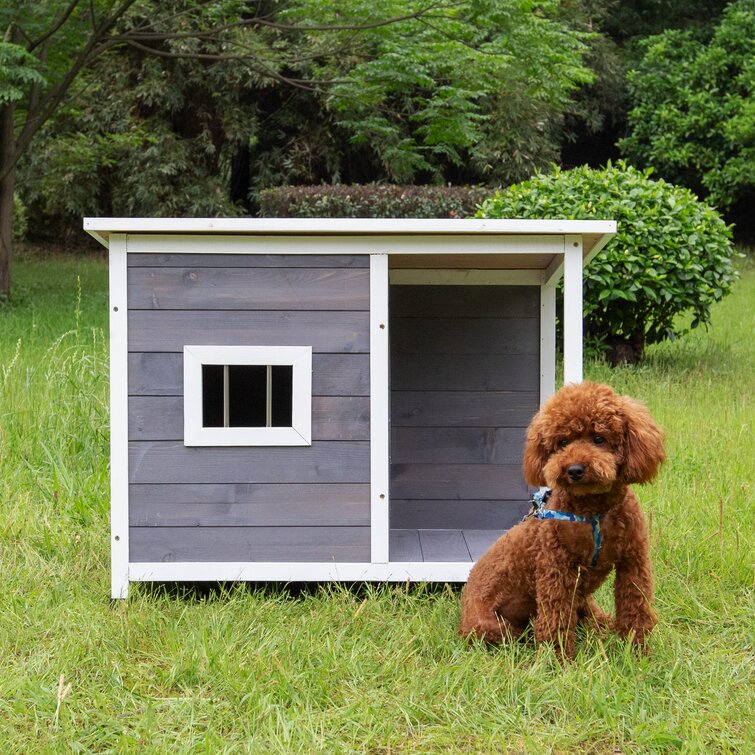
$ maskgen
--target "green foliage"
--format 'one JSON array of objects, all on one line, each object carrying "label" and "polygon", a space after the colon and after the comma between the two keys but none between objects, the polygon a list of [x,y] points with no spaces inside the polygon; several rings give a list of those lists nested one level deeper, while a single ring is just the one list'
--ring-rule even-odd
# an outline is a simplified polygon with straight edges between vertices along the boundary
[{"label": "green foliage", "polygon": [[[112,49],[79,75],[69,104],[60,106],[20,166],[19,186],[38,229],[79,228],[81,214],[228,215],[254,211],[258,190],[282,184],[361,183],[403,180],[426,184],[499,182],[520,179],[557,158],[562,115],[577,88],[592,76],[583,63],[588,33],[574,29],[556,1],[537,5],[510,0],[446,0],[432,5],[422,0],[365,0],[339,5],[313,0],[267,6],[263,23],[239,27],[219,35],[209,32],[213,24],[234,21],[258,8],[250,2],[209,2],[187,9],[185,2],[141,0],[118,22],[121,35],[147,27],[155,39]],[[186,36],[171,36],[186,27]]]},{"label": "green foliage", "polygon": [[632,109],[628,115],[630,134],[619,142],[620,150],[630,159],[640,164],[651,165],[665,178],[705,193],[713,204],[725,209],[755,196],[755,55],[752,48],[755,35],[755,0],[735,0],[726,9],[709,42],[705,44],[691,31],[671,30],[645,40],[643,62],[627,76]]},{"label": "green foliage", "polygon": [[599,170],[582,167],[569,171],[554,170],[508,188],[483,204],[478,216],[502,218],[613,219],[619,224],[616,235],[585,269],[584,300],[585,331],[588,338],[603,338],[609,344],[632,344],[639,358],[645,343],[656,343],[684,332],[687,320],[681,315],[691,315],[691,329],[710,322],[712,305],[729,293],[736,276],[732,263],[735,253],[731,240],[731,231],[713,208],[700,201],[687,189],[649,178],[650,170],[640,171],[622,162]]},{"label": "green foliage", "polygon": [[330,186],[302,187],[279,187],[265,190],[260,193],[260,216],[265,217],[325,217],[418,218],[456,218],[468,216],[490,194],[490,190],[479,187],[461,187],[374,185]]},{"label": "green foliage", "polygon": [[[563,12],[559,2],[532,3],[509,0],[477,0],[470,2],[439,4],[420,17],[400,24],[362,31],[349,56],[330,56],[317,62],[311,71],[316,80],[332,82],[326,100],[338,123],[350,133],[352,141],[370,146],[388,180],[407,183],[427,176],[438,181],[456,172],[469,183],[485,179],[503,181],[519,180],[558,156],[562,115],[576,89],[593,78],[583,61],[588,36],[559,16]],[[350,16],[363,22],[404,14],[427,4],[419,0],[362,0],[349,4]],[[289,14],[303,24],[321,24],[327,20],[326,5],[316,0],[304,0]],[[310,34],[311,43],[337,49],[354,36],[352,31]]]},{"label": "green foliage", "polygon": [[10,103],[17,102],[24,97],[29,87],[44,84],[45,80],[42,74],[37,70],[38,62],[36,58],[19,45],[4,41],[0,41],[0,106]]}]

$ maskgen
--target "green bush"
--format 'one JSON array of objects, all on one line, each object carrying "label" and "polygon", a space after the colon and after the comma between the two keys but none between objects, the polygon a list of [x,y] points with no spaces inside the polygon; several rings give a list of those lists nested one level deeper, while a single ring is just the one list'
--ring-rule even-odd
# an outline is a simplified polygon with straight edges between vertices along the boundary
[{"label": "green bush", "polygon": [[479,187],[417,186],[379,185],[364,185],[287,186],[267,189],[259,193],[260,217],[332,217],[402,218],[462,218],[474,212],[479,204],[490,195],[491,190]]},{"label": "green bush", "polygon": [[698,200],[690,190],[649,178],[651,170],[641,171],[621,162],[601,170],[582,167],[569,171],[554,170],[512,186],[484,202],[477,216],[495,218],[616,219],[618,233],[585,269],[584,303],[585,335],[589,342],[599,340],[610,353],[612,363],[641,359],[645,345],[683,334],[687,322],[691,328],[710,321],[711,305],[729,293],[736,276],[732,263],[734,252],[731,230],[713,208]]}]

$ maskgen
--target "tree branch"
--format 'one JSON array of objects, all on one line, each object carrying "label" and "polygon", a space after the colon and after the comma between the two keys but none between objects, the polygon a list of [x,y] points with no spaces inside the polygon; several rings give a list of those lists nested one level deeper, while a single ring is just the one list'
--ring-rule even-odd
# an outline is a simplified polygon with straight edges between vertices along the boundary
[{"label": "tree branch", "polygon": [[54,22],[50,29],[37,39],[30,42],[28,47],[28,51],[31,52],[37,47],[41,45],[51,37],[64,25],[78,5],[81,0],[72,0],[67,8],[63,12],[58,20]]}]

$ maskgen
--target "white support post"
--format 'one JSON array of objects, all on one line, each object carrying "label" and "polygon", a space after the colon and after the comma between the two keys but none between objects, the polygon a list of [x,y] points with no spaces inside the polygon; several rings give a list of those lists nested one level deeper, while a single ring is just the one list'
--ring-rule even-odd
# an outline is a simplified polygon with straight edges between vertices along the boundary
[{"label": "white support post", "polygon": [[540,310],[540,402],[541,406],[555,391],[556,363],[556,286],[552,283],[544,283],[541,287]]},{"label": "white support post", "polygon": [[122,599],[128,597],[129,581],[128,459],[128,357],[127,326],[127,237],[122,234],[112,234],[109,241],[110,337],[110,408],[111,422],[110,461],[111,483],[111,598]]},{"label": "white support post", "polygon": [[582,279],[583,252],[581,236],[565,235],[564,240],[564,308],[563,321],[564,341],[563,345],[564,357],[564,383],[580,383],[583,378],[583,302]]},{"label": "white support post", "polygon": [[370,254],[370,373],[371,507],[371,563],[387,563],[389,559],[389,469],[390,437],[389,398],[389,336],[388,303],[389,287],[388,256],[384,254]]}]

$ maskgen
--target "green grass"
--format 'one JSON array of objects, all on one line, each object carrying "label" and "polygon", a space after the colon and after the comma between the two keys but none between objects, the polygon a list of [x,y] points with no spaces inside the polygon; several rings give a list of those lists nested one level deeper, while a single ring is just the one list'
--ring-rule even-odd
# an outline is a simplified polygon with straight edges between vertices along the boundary
[{"label": "green grass", "polygon": [[[28,252],[15,265],[16,299],[0,309],[0,737],[3,753],[77,751],[172,752],[736,752],[753,752],[753,551],[753,434],[755,269],[748,264],[734,294],[716,307],[713,328],[651,349],[643,366],[614,370],[590,363],[587,373],[645,401],[667,432],[669,458],[657,483],[638,490],[651,525],[660,624],[651,638],[651,655],[637,658],[618,638],[581,634],[577,661],[562,668],[548,649],[522,643],[492,650],[457,638],[458,590],[441,585],[319,586],[298,590],[272,584],[210,587],[134,585],[128,601],[109,604],[106,267],[101,259],[68,257],[48,261]],[[598,599],[610,607],[610,590],[603,588]]]}]

